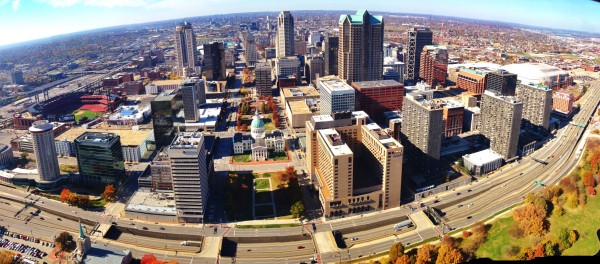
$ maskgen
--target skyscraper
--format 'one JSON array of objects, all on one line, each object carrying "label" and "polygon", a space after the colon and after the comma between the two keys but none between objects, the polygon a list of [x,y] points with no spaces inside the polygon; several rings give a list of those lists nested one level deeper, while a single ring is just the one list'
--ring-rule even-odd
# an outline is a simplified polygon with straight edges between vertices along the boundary
[{"label": "skyscraper", "polygon": [[518,84],[516,91],[516,95],[523,103],[522,126],[529,129],[541,131],[547,131],[549,127],[549,123],[552,106],[552,88],[540,84],[536,85],[532,85]]},{"label": "skyscraper", "polygon": [[245,55],[246,64],[249,66],[254,66],[257,60],[258,52],[257,54],[256,38],[253,33],[248,33],[244,38],[244,44],[245,52],[244,57]]},{"label": "skyscraper", "polygon": [[352,83],[352,87],[357,90],[355,94],[356,100],[355,109],[359,109],[366,112],[374,121],[381,122],[384,118],[383,113],[387,111],[394,111],[402,109],[402,102],[404,95],[404,85],[394,80],[383,80],[377,81],[356,82]]},{"label": "skyscraper", "polygon": [[505,160],[509,160],[516,157],[523,109],[523,103],[517,98],[513,96],[502,96],[490,91],[485,91],[481,99],[480,130],[481,134],[489,141],[490,149],[502,155]]},{"label": "skyscraper", "polygon": [[325,74],[324,70],[325,66],[324,61],[322,57],[312,57],[307,60],[306,65],[307,71],[306,69],[305,74],[307,77],[307,82],[310,84],[314,83],[318,77],[319,78],[325,76]]},{"label": "skyscraper", "polygon": [[221,42],[214,42],[211,44],[204,44],[204,60],[203,58],[204,71],[207,81],[220,81],[224,80],[226,76],[225,55],[224,44]]},{"label": "skyscraper", "polygon": [[24,84],[24,80],[23,73],[22,71],[15,71],[11,72],[11,79],[13,84],[18,84],[20,85]]},{"label": "skyscraper", "polygon": [[32,135],[33,143],[33,148],[36,160],[39,178],[35,181],[40,185],[50,189],[54,183],[56,181],[60,178],[60,174],[54,138],[53,124],[52,124],[45,120],[38,120],[40,121],[35,121],[29,129],[29,131]]},{"label": "skyscraper", "polygon": [[112,185],[116,188],[125,180],[125,170],[124,161],[120,137],[114,133],[92,132],[86,132],[74,140],[76,147],[77,159],[79,170],[83,183],[88,186],[99,186]]},{"label": "skyscraper", "polygon": [[197,62],[196,43],[195,35],[191,24],[187,22],[184,23],[176,27],[175,34],[175,45],[177,64],[177,71],[180,76],[190,75],[195,72],[195,66]]},{"label": "skyscraper", "polygon": [[337,77],[333,76],[326,76],[328,77],[321,78],[317,80],[317,84],[321,98],[320,105],[320,113],[324,115],[329,115],[340,112],[347,112],[354,111],[355,107],[355,90],[349,85]]},{"label": "skyscraper", "polygon": [[171,168],[172,186],[175,198],[176,212],[179,222],[199,223],[203,221],[207,201],[209,193],[207,162],[207,152],[205,148],[205,137],[200,133],[182,133],[177,134],[171,145],[166,149]]},{"label": "skyscraper", "polygon": [[441,141],[444,135],[443,110],[443,105],[434,100],[427,100],[422,94],[410,93],[405,96],[403,103],[401,134],[402,141],[405,146],[410,159],[415,163],[425,168],[431,168],[439,160],[441,151]]},{"label": "skyscraper", "polygon": [[255,70],[255,86],[257,96],[272,96],[271,67],[266,63],[257,63]]},{"label": "skyscraper", "polygon": [[289,11],[282,11],[278,17],[277,23],[276,46],[276,57],[280,58],[294,55],[295,48],[294,47],[295,43],[294,34],[294,19]]},{"label": "skyscraper", "polygon": [[420,77],[420,69],[421,55],[424,46],[428,45],[432,45],[432,31],[428,28],[419,28],[415,27],[410,29],[408,33],[409,38],[408,41],[408,49],[406,63],[407,66],[406,79],[415,82],[419,81]]},{"label": "skyscraper", "polygon": [[485,78],[486,87],[485,90],[492,92],[498,95],[507,96],[514,96],[516,91],[517,81],[517,75],[504,70],[499,70],[497,71],[488,73]]},{"label": "skyscraper", "polygon": [[150,102],[154,136],[157,147],[166,146],[171,142],[173,136],[174,126],[174,119],[177,114],[177,110],[181,108],[181,104],[177,97],[181,97],[181,92],[178,90],[172,90],[168,91],[165,91],[160,94]]},{"label": "skyscraper", "polygon": [[183,103],[184,118],[186,122],[197,122],[199,117],[198,115],[197,98],[196,82],[190,81],[181,84],[182,97]]},{"label": "skyscraper", "polygon": [[438,85],[445,86],[445,82],[447,73],[448,63],[448,54],[446,46],[432,45],[425,45],[421,54],[420,69],[420,78],[426,81],[426,83],[434,87]]},{"label": "skyscraper", "polygon": [[338,61],[339,41],[338,37],[329,36],[325,38],[323,45],[325,70],[325,75],[338,75]]},{"label": "skyscraper", "polygon": [[339,22],[339,39],[338,62],[338,69],[339,77],[349,83],[357,81],[369,81],[382,79],[383,67],[383,44],[384,22],[382,16],[372,16],[365,10],[358,10],[355,15],[341,15]]}]

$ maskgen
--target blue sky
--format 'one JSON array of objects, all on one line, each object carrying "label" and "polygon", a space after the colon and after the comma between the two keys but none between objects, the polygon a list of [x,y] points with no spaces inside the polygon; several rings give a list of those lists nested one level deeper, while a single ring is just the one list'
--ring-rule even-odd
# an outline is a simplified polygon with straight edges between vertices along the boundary
[{"label": "blue sky", "polygon": [[524,24],[576,30],[600,33],[600,4],[589,0],[470,0],[421,0],[417,1],[395,0],[358,1],[354,0],[0,0],[0,45],[15,43],[67,33],[110,26],[214,14],[261,11],[300,10],[349,10],[364,9],[368,10],[441,15],[512,22]]}]

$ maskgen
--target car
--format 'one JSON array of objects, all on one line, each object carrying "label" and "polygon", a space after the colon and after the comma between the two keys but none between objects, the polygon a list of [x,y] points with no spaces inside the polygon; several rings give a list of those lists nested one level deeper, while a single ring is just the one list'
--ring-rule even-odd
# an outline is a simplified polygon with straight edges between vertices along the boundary
[{"label": "car", "polygon": [[456,208],[459,208],[464,207],[462,206],[464,205],[460,204],[456,206],[458,207]]},{"label": "car", "polygon": [[304,249],[306,247],[302,246],[299,246],[296,248],[300,249]]},{"label": "car", "polygon": [[165,230],[165,228],[163,227],[159,227],[159,230]]},{"label": "car", "polygon": [[473,190],[469,189],[468,190],[467,192],[471,192]]},{"label": "car", "polygon": [[40,217],[40,220],[45,220],[45,218],[44,217]]},{"label": "car", "polygon": [[439,200],[436,199],[436,201],[435,199],[433,203],[439,203]]},{"label": "car", "polygon": [[459,193],[458,191],[457,195],[461,195],[460,191]]},{"label": "car", "polygon": [[146,227],[141,228],[144,230],[148,230],[148,228]]},{"label": "car", "polygon": [[357,237],[353,237],[352,236],[351,241],[356,241],[359,239]]},{"label": "car", "polygon": [[57,218],[58,221],[62,221],[62,219],[61,218]]},{"label": "car", "polygon": [[135,225],[135,223],[130,223],[130,225]]},{"label": "car", "polygon": [[473,217],[471,216],[467,216],[467,219],[471,219]]}]

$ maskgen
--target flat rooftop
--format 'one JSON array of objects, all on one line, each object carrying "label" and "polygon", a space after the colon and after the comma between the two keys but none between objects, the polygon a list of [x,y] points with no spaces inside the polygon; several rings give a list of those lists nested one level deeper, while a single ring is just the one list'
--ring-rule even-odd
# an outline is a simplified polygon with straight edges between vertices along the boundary
[{"label": "flat rooftop", "polygon": [[494,151],[490,149],[486,149],[481,151],[470,154],[468,154],[464,155],[464,159],[469,161],[473,164],[477,166],[481,166],[488,163],[495,161],[499,159],[502,159],[502,156]]},{"label": "flat rooftop", "polygon": [[145,188],[139,188],[131,198],[129,202],[126,206],[125,210],[146,213],[158,214],[167,215],[176,215],[176,210],[174,197],[174,193],[160,193],[152,192]]},{"label": "flat rooftop", "polygon": [[170,85],[179,85],[184,81],[182,80],[155,80],[151,82],[151,83],[157,86]]},{"label": "flat rooftop", "polygon": [[321,135],[322,137],[326,139],[327,145],[333,156],[353,154],[353,153],[346,143],[341,139],[341,137],[338,132],[334,129],[323,129],[318,131]]},{"label": "flat rooftop", "polygon": [[288,88],[283,88],[283,93],[286,98],[291,97],[289,98],[298,97],[303,97],[312,96],[310,97],[320,96],[319,92],[313,87],[309,86],[300,86],[302,87]]},{"label": "flat rooftop", "polygon": [[327,122],[332,121],[334,120],[332,116],[328,115],[314,115],[316,116],[312,116],[312,120],[316,123],[321,122]]},{"label": "flat rooftop", "polygon": [[353,87],[361,89],[377,88],[388,87],[395,87],[402,86],[404,85],[394,80],[376,80],[378,81],[373,81],[353,82],[352,85]]},{"label": "flat rooftop", "polygon": [[354,93],[355,88],[353,88],[345,82],[339,79],[325,80],[323,80],[319,79],[320,87],[321,88],[329,91],[329,93],[336,92],[350,92]]},{"label": "flat rooftop", "polygon": [[98,128],[90,129],[85,129],[81,127],[76,127],[68,130],[59,136],[54,139],[58,141],[65,140],[73,143],[75,139],[81,135],[86,132],[112,133],[120,136],[121,146],[137,146],[152,133],[152,130],[136,130],[126,129],[110,128],[102,129]]},{"label": "flat rooftop", "polygon": [[307,104],[303,100],[301,101],[290,101],[286,103],[289,105],[290,109],[293,114],[307,114],[312,113],[312,112]]}]

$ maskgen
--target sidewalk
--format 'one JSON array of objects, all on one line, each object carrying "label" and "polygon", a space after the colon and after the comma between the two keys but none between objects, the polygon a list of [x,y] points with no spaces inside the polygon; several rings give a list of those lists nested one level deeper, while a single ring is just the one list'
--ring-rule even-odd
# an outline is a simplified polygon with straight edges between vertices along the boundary
[{"label": "sidewalk", "polygon": [[205,237],[201,251],[199,254],[200,257],[213,258],[217,258],[221,248],[222,238],[221,236],[217,237],[211,236],[209,237]]},{"label": "sidewalk", "polygon": [[337,247],[334,240],[333,236],[330,231],[327,231],[323,232],[318,232],[313,234],[313,237],[320,254],[322,254],[334,252],[338,251]]}]

